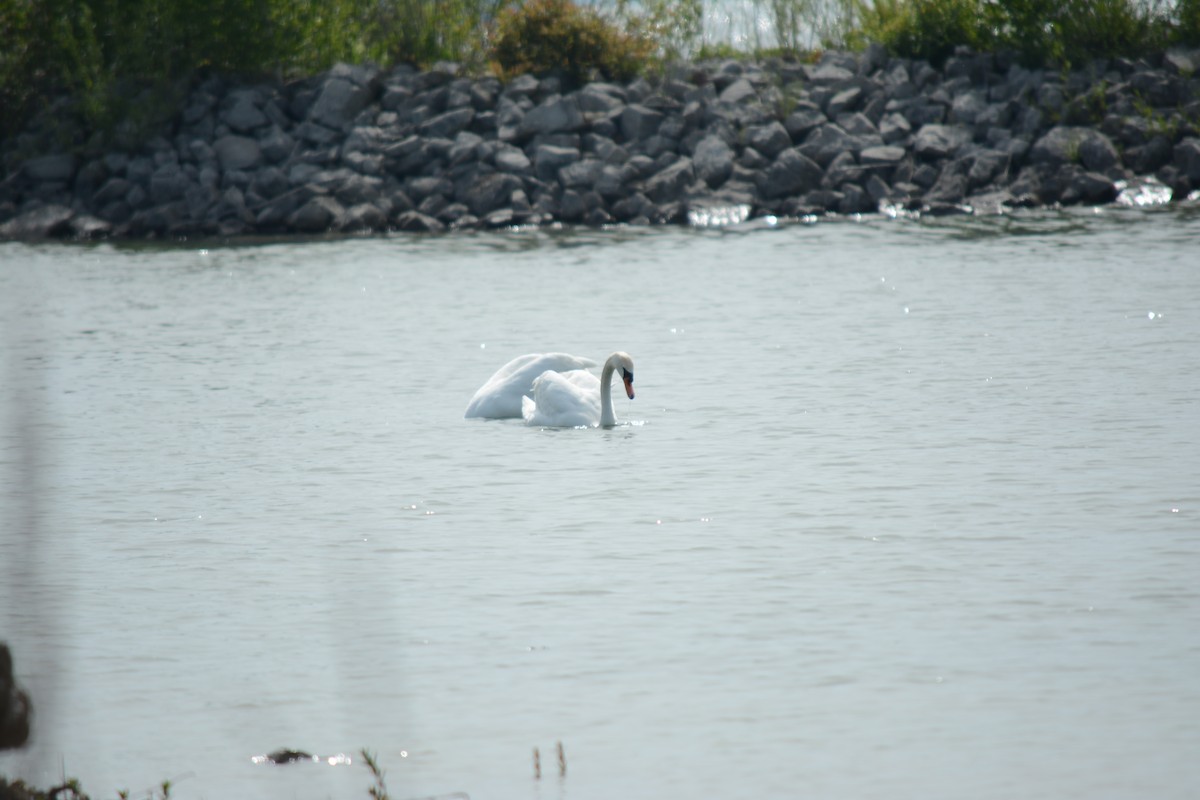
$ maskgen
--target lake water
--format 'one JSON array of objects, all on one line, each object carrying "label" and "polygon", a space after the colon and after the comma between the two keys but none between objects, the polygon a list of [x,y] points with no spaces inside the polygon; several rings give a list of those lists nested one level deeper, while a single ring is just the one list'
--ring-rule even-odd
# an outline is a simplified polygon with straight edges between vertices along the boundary
[{"label": "lake water", "polygon": [[[46,785],[74,775],[94,798],[145,792],[171,778],[171,798],[365,798],[371,781],[358,749],[376,752],[395,800],[461,792],[477,800],[598,800],[612,798],[1195,798],[1200,783],[1200,213],[1112,208],[973,219],[840,221],[727,230],[658,229],[141,247],[0,244],[0,630],[39,709],[33,747],[0,756],[0,772]],[[538,431],[515,421],[463,420],[466,401],[497,367],[519,353],[561,350],[600,359],[618,348],[635,357],[637,400],[615,399],[618,428]],[[251,758],[284,746],[351,760],[348,764],[256,765]],[[568,773],[559,775],[555,743],[563,743]]]}]

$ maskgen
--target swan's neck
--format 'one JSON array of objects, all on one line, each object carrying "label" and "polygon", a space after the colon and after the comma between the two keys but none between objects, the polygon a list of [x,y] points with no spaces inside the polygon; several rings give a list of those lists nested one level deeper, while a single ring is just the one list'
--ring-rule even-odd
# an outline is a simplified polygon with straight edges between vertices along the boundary
[{"label": "swan's neck", "polygon": [[614,365],[611,359],[604,364],[601,377],[600,390],[601,408],[600,427],[611,427],[615,425],[615,417],[612,405],[611,392],[611,385]]}]

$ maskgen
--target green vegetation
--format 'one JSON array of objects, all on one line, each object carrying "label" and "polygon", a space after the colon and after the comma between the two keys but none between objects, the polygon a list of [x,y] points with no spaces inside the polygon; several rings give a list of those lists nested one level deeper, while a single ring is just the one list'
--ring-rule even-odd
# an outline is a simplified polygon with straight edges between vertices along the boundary
[{"label": "green vegetation", "polygon": [[[508,77],[523,71],[556,72],[575,82],[597,75],[620,81],[673,60],[690,57],[780,54],[802,58],[821,48],[859,48],[875,40],[895,55],[941,62],[961,44],[977,50],[1011,49],[1028,65],[1080,66],[1097,57],[1142,57],[1172,45],[1200,46],[1200,0],[860,0],[754,0],[754,13],[767,27],[750,21],[751,40],[744,43],[714,41],[705,35],[706,14],[721,0],[523,0],[0,0],[0,140],[23,128],[33,115],[70,95],[72,102],[54,108],[63,130],[112,130],[119,122],[133,138],[174,107],[194,75],[205,70],[281,78],[318,72],[339,61],[428,66],[439,60],[454,60],[478,72],[490,67]],[[60,142],[76,148],[85,142]]]},{"label": "green vegetation", "polygon": [[1080,66],[1096,58],[1141,57],[1161,51],[1173,44],[1200,46],[1200,0],[1182,0],[1172,3],[1161,0],[1064,0],[1055,4],[1034,0],[850,0],[854,20],[848,42],[861,44],[872,40],[882,42],[893,54],[940,63],[960,44],[978,51],[1009,49],[1016,52],[1028,66]]},{"label": "green vegetation", "polygon": [[643,36],[623,30],[592,9],[579,6],[569,0],[529,0],[501,12],[495,28],[492,55],[503,75],[512,76],[523,73],[556,73],[577,85],[597,73],[606,79],[629,80],[645,65],[652,51],[650,40]]}]

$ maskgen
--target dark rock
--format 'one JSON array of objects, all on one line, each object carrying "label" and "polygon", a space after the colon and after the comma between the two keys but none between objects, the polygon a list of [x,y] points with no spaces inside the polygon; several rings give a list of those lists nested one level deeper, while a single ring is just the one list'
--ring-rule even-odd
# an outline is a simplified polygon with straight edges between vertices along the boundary
[{"label": "dark rock", "polygon": [[593,158],[585,158],[562,167],[558,173],[558,179],[565,189],[585,190],[594,186],[599,178],[604,166],[603,162]]},{"label": "dark rock", "polygon": [[878,203],[861,187],[855,184],[849,183],[842,187],[842,197],[837,206],[838,212],[842,214],[855,214],[870,213],[878,210]]},{"label": "dark rock", "polygon": [[906,156],[906,151],[900,147],[886,145],[866,148],[861,151],[859,158],[862,165],[868,166],[896,167]]},{"label": "dark rock", "polygon": [[635,142],[647,139],[657,132],[665,116],[659,111],[652,109],[640,104],[634,104],[625,107],[620,113],[620,129],[626,141]]},{"label": "dark rock", "polygon": [[480,177],[455,194],[469,209],[472,214],[478,217],[483,217],[496,209],[510,205],[513,193],[523,187],[520,179],[512,175],[504,173],[493,173]]},{"label": "dark rock", "polygon": [[537,177],[541,180],[546,181],[556,180],[560,169],[581,159],[581,154],[578,149],[548,145],[539,145],[534,152],[534,163]]},{"label": "dark rock", "polygon": [[883,144],[881,137],[859,137],[851,135],[834,123],[827,123],[812,131],[798,148],[803,155],[819,165],[826,166],[835,158],[843,152],[857,153],[868,147]]},{"label": "dark rock", "polygon": [[767,124],[753,127],[747,131],[746,144],[756,150],[768,159],[773,159],[780,153],[792,145],[792,141],[786,128],[778,120]]},{"label": "dark rock", "polygon": [[710,187],[715,188],[721,185],[729,178],[733,171],[734,151],[720,137],[711,135],[701,140],[696,147],[693,156],[693,161],[696,175]]},{"label": "dark rock", "polygon": [[1005,152],[990,150],[986,150],[975,154],[967,176],[969,189],[977,190],[1004,178],[1009,168],[1011,161],[1011,156]]},{"label": "dark rock", "polygon": [[1079,162],[1081,142],[1088,132],[1086,128],[1062,126],[1057,126],[1049,131],[1034,143],[1029,154],[1030,163],[1060,165]]},{"label": "dark rock", "polygon": [[852,86],[834,94],[827,102],[824,109],[826,114],[831,118],[836,119],[840,114],[857,110],[862,104],[864,93],[860,86]]},{"label": "dark rock", "polygon": [[518,134],[522,137],[577,131],[583,128],[586,122],[576,97],[572,95],[567,97],[559,97],[548,100],[524,114],[518,126]]},{"label": "dark rock", "polygon": [[414,203],[420,204],[430,196],[439,195],[445,197],[453,194],[454,190],[453,184],[447,178],[431,176],[412,179],[407,184],[407,194]]},{"label": "dark rock", "polygon": [[720,92],[718,100],[722,103],[733,105],[741,104],[753,99],[757,99],[757,93],[752,83],[745,78],[739,78],[730,84]]},{"label": "dark rock", "polygon": [[759,179],[759,189],[763,196],[767,199],[798,195],[818,188],[823,178],[823,172],[818,164],[806,156],[797,148],[789,148],[781,153]]},{"label": "dark rock", "polygon": [[[20,748],[24,746],[29,738],[33,713],[33,708],[29,696],[18,684],[15,677],[12,654],[6,643],[0,642],[0,750]],[[7,785],[0,780],[0,789]]]},{"label": "dark rock", "polygon": [[31,180],[42,182],[69,182],[74,176],[77,165],[77,159],[71,155],[60,154],[37,157],[25,161],[21,168],[22,173]]},{"label": "dark rock", "polygon": [[338,77],[329,78],[322,85],[318,95],[308,114],[308,119],[326,127],[339,130],[347,126],[368,104],[372,98],[373,90],[369,83],[357,81],[348,76],[346,78]]},{"label": "dark rock", "polygon": [[340,134],[334,129],[315,122],[307,121],[297,126],[294,131],[297,138],[312,145],[323,146],[332,144],[340,139]]},{"label": "dark rock", "polygon": [[345,212],[342,224],[342,229],[348,231],[383,231],[387,226],[387,218],[381,209],[371,203],[362,203],[349,207]]},{"label": "dark rock", "polygon": [[71,234],[74,238],[84,240],[91,240],[104,238],[110,235],[113,227],[111,223],[103,219],[87,214],[79,214],[70,219],[70,226]]},{"label": "dark rock", "polygon": [[1173,154],[1174,158],[1174,164],[1179,171],[1180,175],[1186,178],[1193,185],[1200,185],[1200,138],[1194,137],[1188,137],[1179,142],[1174,148]]},{"label": "dark rock", "polygon": [[965,200],[968,189],[968,177],[957,170],[946,168],[938,178],[936,182],[926,194],[926,201],[933,204],[959,204]]},{"label": "dark rock", "polygon": [[326,187],[335,198],[345,207],[353,206],[376,201],[382,194],[383,180],[377,177],[354,174],[345,175],[339,174],[338,178],[331,180]]},{"label": "dark rock", "polygon": [[684,157],[647,179],[643,188],[643,193],[651,200],[657,204],[661,204],[679,199],[684,189],[695,180],[695,172],[692,159]]},{"label": "dark rock", "polygon": [[454,136],[468,127],[475,116],[475,109],[467,107],[448,111],[424,122],[419,127],[420,133],[426,137],[449,138]]},{"label": "dark rock", "polygon": [[497,148],[493,160],[496,168],[502,171],[519,175],[527,175],[532,173],[533,169],[532,163],[526,154],[518,148],[510,145],[505,145]]},{"label": "dark rock", "polygon": [[883,117],[878,127],[880,134],[885,142],[892,143],[903,141],[911,135],[912,129],[908,121],[902,114],[892,113]]},{"label": "dark rock", "polygon": [[981,115],[988,109],[988,101],[985,93],[979,90],[966,92],[955,97],[951,105],[949,116],[949,121],[953,124],[968,126],[973,126]]},{"label": "dark rock", "polygon": [[917,133],[914,139],[913,148],[915,155],[919,158],[932,161],[949,157],[955,154],[963,147],[971,143],[973,137],[970,131],[961,127],[936,124],[929,124],[922,127]]},{"label": "dark rock", "polygon": [[559,215],[564,221],[573,222],[582,221],[588,210],[587,205],[582,193],[575,190],[565,190],[559,202]]},{"label": "dark rock", "polygon": [[92,199],[93,202],[98,208],[114,201],[124,199],[133,185],[128,180],[118,177],[114,177],[109,179],[95,194]]},{"label": "dark rock", "polygon": [[1089,130],[1088,134],[1084,136],[1079,145],[1079,158],[1085,169],[1096,172],[1105,172],[1119,166],[1121,162],[1120,156],[1110,139],[1101,132]]},{"label": "dark rock", "polygon": [[1143,145],[1129,148],[1125,150],[1125,162],[1137,175],[1150,175],[1164,165],[1170,163],[1173,158],[1173,150],[1170,141],[1167,137],[1159,135],[1152,138]]},{"label": "dark rock", "polygon": [[257,142],[251,138],[233,135],[227,135],[217,140],[213,146],[215,152],[223,170],[237,170],[257,167],[262,155],[261,150]]},{"label": "dark rock", "polygon": [[333,197],[319,195],[312,198],[290,215],[287,222],[289,227],[298,231],[308,233],[317,233],[340,229],[345,224],[346,214],[344,207]]},{"label": "dark rock", "polygon": [[261,99],[257,91],[249,90],[239,90],[231,93],[228,97],[224,108],[219,115],[219,120],[238,133],[247,133],[267,125],[270,121],[260,108]]},{"label": "dark rock", "polygon": [[1101,174],[1081,170],[1070,180],[1060,199],[1062,203],[1067,204],[1081,203],[1086,204],[1106,204],[1115,200],[1119,192],[1113,181]]},{"label": "dark rock", "polygon": [[70,208],[60,205],[47,205],[22,213],[0,225],[0,239],[39,239],[66,235],[70,230],[70,222],[75,214]]},{"label": "dark rock", "polygon": [[162,204],[183,198],[190,182],[177,165],[165,165],[154,172],[150,180],[150,201],[154,204]]},{"label": "dark rock", "polygon": [[828,119],[818,106],[810,103],[799,103],[795,109],[790,113],[783,123],[785,129],[793,141],[800,141],[812,130],[827,122]]}]

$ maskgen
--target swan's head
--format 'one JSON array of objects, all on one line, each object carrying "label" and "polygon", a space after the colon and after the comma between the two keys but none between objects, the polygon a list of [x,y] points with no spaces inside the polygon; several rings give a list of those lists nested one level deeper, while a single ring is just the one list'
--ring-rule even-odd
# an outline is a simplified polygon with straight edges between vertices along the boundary
[{"label": "swan's head", "polygon": [[635,395],[633,386],[634,372],[634,367],[632,358],[626,353],[622,352],[617,352],[612,354],[608,360],[608,364],[612,365],[613,369],[619,373],[623,381],[626,393],[629,399],[634,399]]}]

